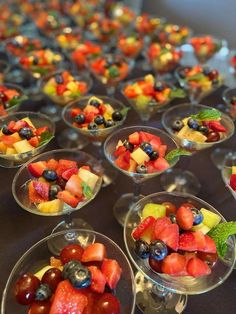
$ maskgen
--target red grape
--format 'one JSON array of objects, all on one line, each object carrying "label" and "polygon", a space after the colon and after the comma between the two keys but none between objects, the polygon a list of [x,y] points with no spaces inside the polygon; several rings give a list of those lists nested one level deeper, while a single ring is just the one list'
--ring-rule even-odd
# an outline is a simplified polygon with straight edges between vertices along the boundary
[{"label": "red grape", "polygon": [[32,274],[28,273],[21,276],[17,281],[15,285],[14,294],[17,302],[23,305],[27,305],[31,303],[34,299],[36,290],[40,284],[40,280],[35,276]]},{"label": "red grape", "polygon": [[172,213],[176,213],[177,209],[175,205],[173,203],[169,202],[163,202],[162,205],[164,205],[166,208],[166,216],[168,216]]},{"label": "red grape", "polygon": [[57,268],[52,268],[48,270],[47,270],[44,274],[42,278],[41,282],[45,284],[48,284],[52,290],[54,292],[57,287],[57,286],[62,279],[62,271]]},{"label": "red grape", "polygon": [[94,311],[94,314],[120,314],[120,303],[118,299],[113,295],[110,293],[104,293],[99,299],[97,303],[96,304]]},{"label": "red grape", "polygon": [[81,261],[82,255],[84,251],[84,250],[80,245],[76,244],[72,244],[70,245],[66,245],[68,246],[64,247],[60,254],[60,258],[62,263],[65,264],[71,260],[76,260]]},{"label": "red grape", "polygon": [[36,301],[32,303],[29,309],[28,314],[49,314],[51,305],[50,301]]}]

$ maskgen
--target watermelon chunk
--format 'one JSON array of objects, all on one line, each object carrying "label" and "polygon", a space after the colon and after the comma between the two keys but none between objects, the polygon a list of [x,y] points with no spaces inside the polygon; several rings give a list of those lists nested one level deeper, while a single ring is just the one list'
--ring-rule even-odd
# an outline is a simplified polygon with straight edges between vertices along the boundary
[{"label": "watermelon chunk", "polygon": [[38,161],[40,162],[31,163],[28,165],[28,169],[33,176],[38,178],[38,177],[42,176],[43,171],[47,169],[47,165],[45,161]]},{"label": "watermelon chunk", "polygon": [[69,191],[63,190],[65,191],[62,191],[58,192],[57,197],[59,199],[64,202],[70,206],[74,208],[78,205],[79,201],[79,199],[71,194]]},{"label": "watermelon chunk", "polygon": [[100,243],[94,243],[90,245],[85,249],[85,250],[82,256],[82,257],[81,261],[84,262],[103,261],[106,256],[106,249],[104,245]]},{"label": "watermelon chunk", "polygon": [[167,160],[162,157],[159,157],[153,164],[155,168],[158,172],[160,172],[164,171],[170,167],[170,166]]}]

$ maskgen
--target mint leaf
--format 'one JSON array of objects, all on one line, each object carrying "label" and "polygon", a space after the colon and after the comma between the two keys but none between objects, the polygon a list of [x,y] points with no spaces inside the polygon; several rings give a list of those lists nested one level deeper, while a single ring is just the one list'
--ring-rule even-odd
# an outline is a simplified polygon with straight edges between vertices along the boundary
[{"label": "mint leaf", "polygon": [[170,52],[170,50],[166,48],[163,48],[160,53],[160,57],[161,56],[165,54]]},{"label": "mint leaf", "polygon": [[205,78],[204,74],[202,73],[197,73],[197,74],[187,77],[186,78],[187,81],[199,81]]},{"label": "mint leaf", "polygon": [[117,67],[115,66],[111,66],[113,67],[110,67],[108,71],[109,71],[109,76],[113,78],[115,78],[119,76],[120,74],[120,73]]},{"label": "mint leaf", "polygon": [[39,146],[45,145],[47,143],[51,141],[54,136],[50,133],[52,132],[46,131],[44,132],[40,135],[41,140],[40,138],[40,141]]},{"label": "mint leaf", "polygon": [[205,120],[217,120],[221,117],[221,113],[216,109],[212,108],[214,109],[205,109],[200,111],[196,114],[195,115],[191,115],[191,118],[198,120],[204,121]]},{"label": "mint leaf", "polygon": [[167,154],[165,157],[166,160],[169,161],[170,161],[177,157],[185,155],[183,156],[190,156],[191,154],[190,152],[186,150],[181,148],[176,148],[178,149],[175,149],[171,151],[168,153]]},{"label": "mint leaf", "polygon": [[211,237],[214,241],[216,245],[218,255],[223,258],[225,255],[227,250],[227,246],[226,242],[229,236],[234,235],[236,234],[236,222],[230,221],[232,222],[227,222],[221,223],[217,225],[206,234]]},{"label": "mint leaf", "polygon": [[28,99],[29,98],[25,95],[19,97],[15,97],[9,100],[8,103],[11,105],[9,106],[14,106],[19,104],[23,101]]},{"label": "mint leaf", "polygon": [[176,89],[172,89],[169,96],[170,96],[171,99],[178,98],[182,98],[186,97],[186,94],[184,90],[177,88]]},{"label": "mint leaf", "polygon": [[40,67],[34,66],[32,67],[32,71],[38,73],[42,75],[44,75],[48,73],[48,69]]},{"label": "mint leaf", "polygon": [[120,113],[123,115],[121,116],[126,116],[128,112],[131,108],[130,107],[126,107],[121,110],[120,109]]},{"label": "mint leaf", "polygon": [[84,182],[82,182],[83,193],[86,198],[88,199],[92,197],[93,195],[91,188]]}]

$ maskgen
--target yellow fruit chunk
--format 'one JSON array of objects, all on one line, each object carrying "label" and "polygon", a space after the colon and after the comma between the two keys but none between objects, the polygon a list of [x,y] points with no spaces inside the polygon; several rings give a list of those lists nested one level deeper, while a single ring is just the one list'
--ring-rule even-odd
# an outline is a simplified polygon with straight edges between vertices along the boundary
[{"label": "yellow fruit chunk", "polygon": [[17,153],[15,149],[13,148],[7,148],[5,154],[8,155],[16,154]]},{"label": "yellow fruit chunk", "polygon": [[214,227],[215,226],[220,223],[221,219],[222,218],[218,215],[204,208],[200,208],[202,209],[200,210],[203,215],[203,221],[204,225],[208,226],[210,229]]},{"label": "yellow fruit chunk", "polygon": [[105,104],[106,110],[104,114],[105,117],[105,114],[111,116],[114,111],[113,107],[109,104]]},{"label": "yellow fruit chunk", "polygon": [[116,149],[120,147],[121,146],[123,146],[123,144],[121,140],[119,140],[117,145],[116,148]]},{"label": "yellow fruit chunk", "polygon": [[54,199],[56,200],[53,200],[41,203],[37,205],[37,207],[40,212],[47,213],[56,213],[62,211],[64,203],[60,200],[58,199]]},{"label": "yellow fruit chunk", "polygon": [[35,127],[33,123],[32,122],[29,117],[24,117],[26,118],[20,119],[28,123],[28,125],[35,129]]},{"label": "yellow fruit chunk", "polygon": [[142,212],[142,219],[144,219],[150,216],[153,216],[154,218],[158,218],[166,216],[166,207],[164,205],[152,203],[149,203],[145,205]]},{"label": "yellow fruit chunk", "polygon": [[148,230],[145,230],[142,234],[140,238],[142,238],[140,239],[148,243],[149,245],[151,242],[153,231],[153,227],[151,224],[151,226],[146,229]]},{"label": "yellow fruit chunk", "polygon": [[76,92],[78,90],[78,86],[76,82],[70,81],[72,82],[69,82],[66,86],[68,90],[72,92]]},{"label": "yellow fruit chunk", "polygon": [[134,152],[130,153],[132,154],[130,155],[133,160],[135,160],[135,162],[139,165],[144,164],[144,163],[149,161],[150,159],[148,155],[140,148],[136,149]]},{"label": "yellow fruit chunk", "polygon": [[236,166],[232,166],[232,174],[236,174]]},{"label": "yellow fruit chunk", "polygon": [[2,142],[0,142],[0,153],[5,153],[7,149],[7,146]]},{"label": "yellow fruit chunk", "polygon": [[28,152],[34,149],[34,148],[26,139],[21,141],[20,141],[13,144],[13,146],[15,149],[17,153],[23,153]]},{"label": "yellow fruit chunk", "polygon": [[150,83],[154,85],[155,81],[155,79],[153,75],[151,74],[149,74],[144,77],[145,82],[146,82]]},{"label": "yellow fruit chunk", "polygon": [[136,172],[135,169],[136,171],[137,164],[134,160],[130,159],[130,165],[128,169],[129,172]]},{"label": "yellow fruit chunk", "polygon": [[186,125],[177,133],[177,136],[181,138],[186,139],[193,142],[198,142],[203,143],[201,142],[206,142],[207,138],[206,136],[205,136],[201,133],[197,131],[193,130]]},{"label": "yellow fruit chunk", "polygon": [[98,176],[88,170],[81,168],[80,167],[78,175],[82,181],[84,181],[91,189],[93,191],[96,184],[99,178]]},{"label": "yellow fruit chunk", "polygon": [[93,96],[89,99],[88,104],[92,103],[90,102],[92,101],[96,101],[101,104],[104,102],[100,99],[94,96]]},{"label": "yellow fruit chunk", "polygon": [[204,234],[207,234],[210,230],[210,228],[206,225],[203,223],[199,223],[201,224],[192,227],[191,230],[192,231],[200,231]]}]

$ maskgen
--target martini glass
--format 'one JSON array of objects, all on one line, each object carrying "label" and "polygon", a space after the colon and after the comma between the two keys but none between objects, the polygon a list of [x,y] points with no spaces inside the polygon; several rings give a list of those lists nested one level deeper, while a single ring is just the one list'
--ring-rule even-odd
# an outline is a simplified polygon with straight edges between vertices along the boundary
[{"label": "martini glass", "polygon": [[230,180],[232,173],[232,167],[235,167],[236,165],[236,154],[235,152],[231,152],[233,153],[227,155],[224,160],[221,171],[222,177],[223,180],[226,186],[229,190],[236,201],[236,192],[230,185]]},{"label": "martini glass", "polygon": [[53,255],[54,257],[59,258],[59,254],[65,246],[73,244],[78,244],[84,248],[95,242],[103,244],[106,248],[109,258],[117,260],[122,270],[121,278],[116,288],[116,296],[120,302],[120,310],[122,314],[133,314],[135,310],[135,295],[134,278],[131,266],[127,258],[118,245],[106,236],[94,231],[77,229],[70,229],[72,230],[63,231],[52,234],[46,237],[35,244],[28,250],[24,254],[17,262],[10,274],[4,290],[1,306],[1,313],[4,314],[10,313],[25,314],[27,311],[26,307],[16,303],[13,293],[16,281],[25,273],[35,273],[44,267],[44,266],[49,264],[50,257]]},{"label": "martini glass", "polygon": [[[211,142],[200,142],[192,141],[183,137],[180,137],[173,131],[172,126],[173,122],[177,119],[181,120],[192,115],[197,113],[202,110],[210,109],[210,107],[199,105],[182,104],[176,106],[169,109],[165,112],[162,117],[162,123],[166,131],[172,136],[179,146],[187,150],[193,154],[197,152],[211,147],[218,144],[222,143],[228,139],[233,135],[234,131],[234,124],[232,120],[228,116],[221,112],[221,123],[226,129],[226,131],[219,141]],[[188,192],[192,194],[197,194],[200,188],[200,184],[195,176],[190,172],[177,169],[176,171],[175,169],[170,172],[163,175],[161,179],[161,183],[164,189],[170,192],[175,190],[181,192]]]},{"label": "martini glass", "polygon": [[[7,115],[18,110],[23,101],[27,99],[26,95],[25,95],[23,90],[20,86],[13,84],[7,83],[3,83],[5,84],[0,85],[0,89],[2,85],[4,87],[5,87],[10,90],[14,90],[19,93],[18,94],[16,97],[14,95],[10,100],[10,101],[5,103],[5,104],[6,105],[2,105],[2,98],[0,94],[0,116],[0,117],[3,116]],[[3,94],[3,102],[4,100],[4,92]],[[2,108],[1,108],[2,106],[4,107]]]},{"label": "martini glass", "polygon": [[[73,218],[72,220],[71,214],[85,206],[95,198],[100,189],[102,181],[102,174],[103,170],[98,161],[92,156],[84,152],[73,150],[64,149],[60,150],[55,150],[44,153],[30,160],[20,168],[14,178],[12,186],[12,192],[15,199],[19,206],[25,210],[31,213],[38,215],[51,217],[56,216],[60,216],[62,215],[66,218],[58,224],[53,230],[53,233],[56,229],[58,231],[73,228],[84,228],[93,229],[90,225],[82,219],[78,218]],[[33,162],[43,161],[47,161],[51,159],[55,159],[57,160],[64,159],[74,161],[76,161],[79,167],[85,165],[90,166],[92,172],[98,176],[100,176],[95,186],[91,196],[86,198],[78,203],[78,205],[74,208],[64,203],[62,209],[57,211],[51,212],[40,211],[35,204],[30,202],[28,192],[28,184],[32,177],[28,169],[28,165]]]},{"label": "martini glass", "polygon": [[186,43],[191,36],[193,32],[192,31],[189,27],[175,24],[166,23],[155,35],[156,39],[159,43],[164,44],[168,43],[176,47],[179,47]]},{"label": "martini glass", "polygon": [[[49,131],[53,138],[53,136],[55,132],[55,126],[52,120],[45,115],[40,113],[32,112],[20,112],[16,113],[12,113],[5,117],[0,118],[0,128],[1,130],[2,126],[7,124],[11,121],[15,121],[20,120],[27,117],[29,118],[35,127],[37,129],[41,127],[48,127]],[[41,153],[46,147],[49,143],[49,141],[48,141],[43,144],[27,152],[15,154],[9,154],[9,155],[1,153],[0,156],[0,167],[9,168],[15,168],[20,166],[34,156],[35,156]]]},{"label": "martini glass", "polygon": [[[104,158],[102,148],[103,143],[110,133],[114,132],[117,128],[121,127],[124,122],[126,118],[126,114],[121,121],[117,121],[113,126],[106,128],[99,128],[95,130],[90,130],[87,128],[79,128],[75,125],[74,120],[71,114],[72,110],[76,108],[83,109],[87,105],[90,98],[92,97],[84,97],[77,102],[74,102],[65,107],[62,113],[63,121],[69,126],[70,130],[67,134],[67,139],[58,137],[59,144],[62,146],[65,142],[69,147],[77,148],[81,146],[81,136],[86,138],[88,141],[92,143],[94,147],[97,154],[98,159],[101,163],[103,167],[104,171],[103,180],[103,186],[111,184],[114,180],[116,176],[116,173],[110,165]],[[120,111],[126,107],[119,101],[113,98],[99,95],[98,98],[102,100],[103,102],[111,105],[114,110]]]},{"label": "martini glass", "polygon": [[127,33],[120,35],[118,39],[118,43],[117,47],[119,52],[123,54],[126,58],[132,60],[136,60],[139,55],[144,47],[144,42],[143,38],[140,35],[130,32],[128,33]]},{"label": "martini glass", "polygon": [[140,222],[141,212],[144,206],[148,203],[153,203],[160,204],[164,202],[172,202],[178,206],[183,203],[192,203],[197,208],[204,208],[213,212],[221,217],[221,222],[225,222],[224,218],[216,209],[206,202],[189,194],[161,192],[149,195],[137,202],[129,211],[126,218],[124,230],[124,239],[127,251],[131,260],[138,271],[135,277],[136,285],[136,303],[142,312],[147,313],[182,313],[187,304],[187,295],[195,295],[207,292],[217,287],[225,281],[233,269],[235,259],[234,238],[230,237],[227,242],[227,251],[224,258],[218,258],[212,269],[212,274],[196,278],[188,276],[173,276],[156,272],[151,269],[147,260],[139,258],[135,252],[135,242],[132,237],[132,231]]},{"label": "martini glass", "polygon": [[[129,135],[135,132],[147,132],[156,136],[160,137],[163,145],[167,145],[167,153],[172,150],[177,148],[177,145],[173,139],[167,134],[163,131],[156,128],[145,126],[131,126],[119,130],[109,136],[105,142],[104,147],[104,152],[107,159],[116,169],[121,172],[132,180],[134,185],[134,192],[130,193],[124,194],[118,199],[113,208],[114,215],[119,223],[123,226],[128,209],[132,207],[134,203],[138,201],[142,197],[141,192],[141,185],[148,180],[157,176],[161,174],[163,171],[156,172],[144,174],[134,172],[130,172],[122,169],[115,164],[115,158],[114,154],[118,141],[123,141],[128,138]],[[172,167],[178,162],[179,158],[176,157],[169,162],[169,166]]]}]

